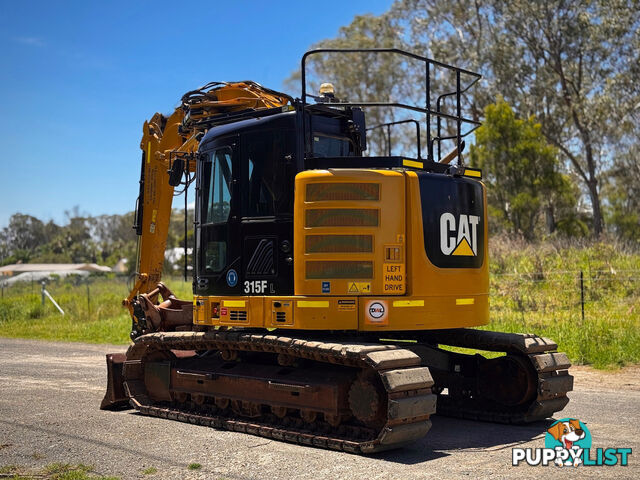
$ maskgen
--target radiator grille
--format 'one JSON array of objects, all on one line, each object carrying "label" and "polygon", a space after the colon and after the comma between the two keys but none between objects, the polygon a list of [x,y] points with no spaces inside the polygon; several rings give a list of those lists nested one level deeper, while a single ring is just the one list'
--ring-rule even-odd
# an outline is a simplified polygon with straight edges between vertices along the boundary
[{"label": "radiator grille", "polygon": [[368,279],[373,278],[373,261],[306,261],[306,279]]},{"label": "radiator grille", "polygon": [[373,236],[369,235],[307,235],[305,249],[306,253],[346,253],[369,252],[373,252]]},{"label": "radiator grille", "polygon": [[247,311],[243,310],[241,311],[235,310],[231,310],[229,313],[229,317],[230,321],[245,322],[247,321]]},{"label": "radiator grille", "polygon": [[374,183],[311,183],[306,185],[306,201],[356,201],[361,200],[372,201],[376,201],[380,199],[380,184]]},{"label": "radiator grille", "polygon": [[277,311],[276,314],[276,322],[285,323],[287,320],[286,316],[287,318],[286,312],[282,311]]},{"label": "radiator grille", "polygon": [[367,226],[374,227],[379,225],[379,209],[307,209],[306,214],[305,223],[306,227],[320,227]]}]

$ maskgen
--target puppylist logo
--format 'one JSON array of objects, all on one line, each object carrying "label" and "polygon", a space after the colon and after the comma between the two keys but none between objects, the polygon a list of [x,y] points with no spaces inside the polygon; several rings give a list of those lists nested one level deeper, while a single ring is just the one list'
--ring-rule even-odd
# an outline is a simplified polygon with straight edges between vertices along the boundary
[{"label": "puppylist logo", "polygon": [[585,424],[577,419],[565,418],[555,422],[547,429],[545,437],[545,448],[512,448],[512,465],[517,466],[523,463],[533,466],[542,465],[546,466],[552,463],[558,466],[612,466],[617,465],[628,466],[628,458],[632,452],[632,448],[600,448],[592,449],[592,441],[591,434]]}]

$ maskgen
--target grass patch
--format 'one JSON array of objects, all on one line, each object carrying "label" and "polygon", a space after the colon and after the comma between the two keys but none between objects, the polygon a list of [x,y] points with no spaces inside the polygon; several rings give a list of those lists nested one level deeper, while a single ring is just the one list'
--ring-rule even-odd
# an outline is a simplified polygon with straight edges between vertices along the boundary
[{"label": "grass patch", "polygon": [[152,475],[158,472],[158,469],[154,467],[149,467],[142,471],[142,473],[145,475]]},{"label": "grass patch", "polygon": [[19,467],[15,465],[6,465],[4,466],[0,466],[0,474],[7,475],[5,474],[10,474],[18,471]]},{"label": "grass patch", "polygon": [[188,469],[191,470],[197,470],[201,468],[202,466],[201,464],[197,463],[191,463],[188,465]]},{"label": "grass patch", "polygon": [[37,479],[58,480],[120,480],[119,477],[107,476],[103,476],[95,473],[92,466],[81,464],[52,463],[37,471],[31,471],[21,467],[11,465],[0,467],[0,474],[12,474],[11,480],[33,480]]},{"label": "grass patch", "polygon": [[[121,305],[122,299],[128,295],[128,288],[125,280],[120,278],[89,277],[89,295],[87,295],[87,284],[72,280],[54,280],[45,287],[66,313],[63,317],[46,298],[44,308],[41,302],[40,284],[17,284],[4,289],[4,296],[0,300],[0,336],[16,338],[94,343],[128,344],[131,321],[127,310]],[[168,279],[167,282],[179,298],[191,298],[191,283],[178,279]]]},{"label": "grass patch", "polygon": [[[494,244],[490,255],[491,285],[491,323],[483,329],[499,331],[535,333],[552,339],[567,353],[574,364],[589,364],[597,368],[613,368],[640,361],[640,255],[616,244],[598,243],[587,246],[548,243],[535,246],[507,242]],[[584,321],[581,315],[584,303]],[[582,271],[582,289],[580,277]]]},{"label": "grass patch", "polygon": [[[491,239],[489,262],[491,281],[491,323],[483,328],[497,331],[534,333],[551,338],[568,354],[574,364],[590,364],[597,368],[613,368],[632,363],[640,363],[640,253],[614,242],[580,243],[549,242],[533,245],[500,237]],[[0,336],[50,340],[121,344],[129,344],[130,319],[127,310],[121,307],[121,300],[127,296],[129,290],[124,280],[113,277],[89,277],[90,301],[88,305],[86,280],[56,280],[47,285],[47,289],[67,313],[62,317],[48,301],[42,308],[39,285],[18,285],[6,288],[0,302]],[[178,278],[170,278],[165,281],[179,298],[191,299],[191,283]],[[580,282],[580,271],[583,275],[584,315],[583,321]]]}]

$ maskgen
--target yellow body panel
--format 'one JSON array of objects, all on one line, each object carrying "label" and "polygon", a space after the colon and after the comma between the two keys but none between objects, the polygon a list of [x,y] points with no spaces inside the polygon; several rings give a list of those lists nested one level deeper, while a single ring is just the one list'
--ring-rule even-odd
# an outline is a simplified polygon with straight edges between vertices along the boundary
[{"label": "yellow body panel", "polygon": [[[488,318],[489,310],[488,297],[484,294],[461,299],[455,296],[429,297],[403,297],[399,301],[397,296],[347,297],[314,297],[304,296],[282,297],[244,297],[245,305],[241,307],[221,307],[218,317],[213,316],[211,305],[216,304],[223,305],[231,297],[196,297],[201,304],[194,308],[194,323],[198,325],[293,329],[300,330],[351,330],[370,331],[423,330],[443,328],[458,328],[478,325],[478,319]],[[379,309],[377,314],[375,308],[376,304]]]},{"label": "yellow body panel", "polygon": [[[314,297],[302,296],[284,297],[268,296],[224,297],[196,297],[194,304],[194,323],[198,325],[219,326],[237,326],[259,328],[281,328],[315,330],[358,330],[358,318],[357,299],[346,297]],[[218,315],[214,316],[213,309],[218,304]],[[244,306],[240,306],[239,302],[244,302]]]},{"label": "yellow body panel", "polygon": [[[406,171],[407,185],[407,210],[408,214],[407,229],[407,239],[409,246],[407,250],[407,264],[409,281],[408,296],[451,296],[462,297],[474,295],[488,295],[489,291],[488,251],[486,240],[482,246],[484,250],[484,263],[480,268],[456,269],[439,268],[433,265],[427,257],[424,246],[424,238],[422,224],[422,208],[417,174],[412,171]],[[486,208],[482,223],[484,230],[484,239],[488,238]],[[486,324],[488,319],[476,324],[479,325]],[[485,193],[484,203],[486,206],[486,191],[482,188]]]},{"label": "yellow body panel", "polygon": [[[405,262],[404,258],[405,244],[405,181],[403,172],[387,170],[345,169],[304,171],[296,176],[296,186],[294,220],[294,290],[296,295],[328,294],[333,295],[403,295],[406,290]],[[339,187],[325,193],[326,198],[322,198],[322,187],[332,184]],[[320,188],[311,190],[315,185]]]},{"label": "yellow body panel", "polygon": [[[197,297],[194,318],[197,324],[215,326],[237,326],[309,330],[345,330],[378,331],[423,330],[477,326],[487,324],[489,319],[489,285],[487,244],[483,242],[484,262],[480,268],[439,268],[431,263],[426,255],[422,222],[422,205],[418,177],[415,172],[402,170],[366,170],[336,169],[304,171],[296,177],[294,234],[295,296],[286,297],[249,296],[241,297]],[[347,263],[356,260],[372,262],[371,278],[307,278],[307,261],[330,261]],[[320,209],[377,209],[378,225],[333,225],[309,226],[308,220],[320,218],[335,223],[344,223],[341,218],[334,222],[331,216],[307,216],[306,211]],[[326,238],[336,236],[358,235],[356,243],[330,243]],[[346,244],[349,250],[354,245],[366,245],[367,252],[339,252]],[[390,285],[403,285],[392,295],[387,294]],[[212,305],[219,305],[219,316],[212,315]],[[484,238],[487,238],[486,212],[483,220]],[[337,198],[330,200],[317,200],[323,194]],[[372,236],[371,242],[360,242],[362,236]],[[323,238],[309,242],[307,237],[315,235]],[[332,251],[309,251],[309,244],[314,248]],[[330,183],[339,185],[338,189],[326,187]],[[317,185],[307,193],[309,184]],[[369,198],[353,200],[358,195]],[[379,184],[374,188],[368,184]]]}]

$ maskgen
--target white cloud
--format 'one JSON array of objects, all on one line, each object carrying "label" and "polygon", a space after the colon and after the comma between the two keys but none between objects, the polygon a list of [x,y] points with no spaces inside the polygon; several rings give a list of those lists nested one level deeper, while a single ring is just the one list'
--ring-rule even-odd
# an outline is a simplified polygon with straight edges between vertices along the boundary
[{"label": "white cloud", "polygon": [[14,37],[13,39],[14,41],[25,45],[37,47],[43,47],[45,46],[45,42],[41,39],[37,37]]}]

